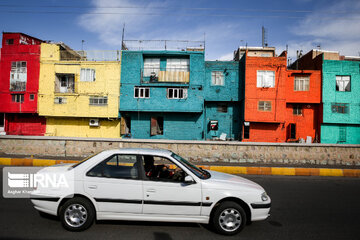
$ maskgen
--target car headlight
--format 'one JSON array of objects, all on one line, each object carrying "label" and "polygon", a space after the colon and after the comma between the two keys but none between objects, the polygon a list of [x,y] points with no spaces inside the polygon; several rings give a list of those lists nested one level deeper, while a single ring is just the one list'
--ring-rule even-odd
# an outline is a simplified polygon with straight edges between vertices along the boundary
[{"label": "car headlight", "polygon": [[269,198],[266,192],[263,192],[261,195],[262,202],[263,201],[267,201]]}]

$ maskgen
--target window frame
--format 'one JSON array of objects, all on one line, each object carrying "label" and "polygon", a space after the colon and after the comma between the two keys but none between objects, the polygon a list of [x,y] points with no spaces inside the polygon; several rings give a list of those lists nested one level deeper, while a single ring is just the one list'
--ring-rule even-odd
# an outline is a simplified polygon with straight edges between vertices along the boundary
[{"label": "window frame", "polygon": [[[272,110],[272,102],[270,101],[258,101],[258,111],[265,112],[271,112]],[[266,104],[269,104],[270,106],[270,110],[266,110]],[[264,106],[263,108],[265,109],[262,109],[260,108],[261,102],[262,102]]]},{"label": "window frame", "polygon": [[67,104],[67,98],[65,97],[55,97],[54,100],[54,104]]},{"label": "window frame", "polygon": [[[80,81],[83,82],[95,82],[96,80],[96,70],[91,68],[81,68],[80,71]],[[92,76],[92,80],[91,81],[91,76]],[[88,80],[89,78],[90,80]]]},{"label": "window frame", "polygon": [[[10,86],[9,90],[12,92],[21,92],[26,91],[27,79],[27,68],[28,66],[27,61],[11,61],[10,76]],[[24,83],[23,89],[20,84],[20,89],[17,89],[17,82]],[[15,84],[15,86],[13,89],[12,84]]]},{"label": "window frame", "polygon": [[[275,71],[271,70],[257,70],[257,78],[256,84],[257,88],[275,88]],[[265,86],[265,84],[263,83],[267,82],[268,78],[264,79],[270,73],[272,73],[273,76],[271,82],[272,80],[272,84],[269,86]],[[261,83],[259,80],[260,73],[262,73],[261,76]]]},{"label": "window frame", "polygon": [[[338,92],[351,92],[351,75],[336,75],[335,82],[335,91]],[[340,85],[342,84],[343,88],[343,90],[340,90]],[[344,80],[345,79],[342,79],[346,77],[348,77],[348,80]],[[348,85],[349,85],[349,90],[346,90]],[[347,81],[348,81],[348,83],[346,86],[345,83]],[[338,82],[341,83],[341,84],[338,84]],[[339,78],[341,79],[338,79]]]},{"label": "window frame", "polygon": [[[225,81],[224,72],[222,71],[212,71],[211,74],[211,86],[225,86]],[[217,81],[220,79],[220,82]]]},{"label": "window frame", "polygon": [[23,103],[25,99],[24,96],[24,94],[11,94],[12,98],[12,102],[17,103]]},{"label": "window frame", "polygon": [[302,116],[303,114],[303,109],[302,105],[296,104],[298,105],[293,105],[293,115],[296,116]]},{"label": "window frame", "polygon": [[[331,103],[331,112],[337,114],[337,113],[342,114],[349,114],[350,112],[350,107],[349,103]],[[342,109],[342,111],[339,111],[339,109]],[[334,111],[335,110],[337,111]]]},{"label": "window frame", "polygon": [[[134,98],[136,98],[149,99],[150,97],[150,88],[148,87],[134,87]],[[146,92],[148,92],[148,97],[146,97]],[[138,94],[136,94],[136,90],[138,90]],[[136,96],[137,95],[139,96]],[[144,96],[141,96],[142,95]]]},{"label": "window frame", "polygon": [[[143,178],[141,171],[142,171],[141,169],[142,167],[140,166],[141,164],[138,154],[133,154],[119,153],[115,153],[105,159],[99,163],[92,167],[88,170],[87,171],[85,175],[87,177],[91,177],[109,179],[130,180],[142,180]],[[102,171],[102,176],[95,176],[89,175],[90,172],[98,166],[103,164],[103,168],[106,163],[107,162],[111,160],[114,156],[118,156],[119,155],[135,156],[136,160],[134,164],[137,164],[137,169],[138,173],[136,178],[132,178],[114,177],[108,177],[104,176],[104,174]],[[105,169],[101,169],[103,170]]]},{"label": "window frame", "polygon": [[[308,75],[295,75],[294,80],[294,91],[310,91],[310,76]],[[297,88],[298,86],[298,90]]]},{"label": "window frame", "polygon": [[[89,99],[89,106],[108,106],[108,97],[106,96],[90,96]],[[104,103],[100,103],[100,100],[104,101],[102,102]],[[95,99],[98,102],[96,103],[95,104]],[[93,104],[92,102],[93,100]]]},{"label": "window frame", "polygon": [[[187,99],[188,95],[188,89],[186,88],[167,88],[167,99]],[[180,97],[180,93],[181,91],[183,92],[182,95],[182,97]],[[172,91],[172,97],[170,97],[170,91]],[[175,96],[176,94],[176,98]]]}]

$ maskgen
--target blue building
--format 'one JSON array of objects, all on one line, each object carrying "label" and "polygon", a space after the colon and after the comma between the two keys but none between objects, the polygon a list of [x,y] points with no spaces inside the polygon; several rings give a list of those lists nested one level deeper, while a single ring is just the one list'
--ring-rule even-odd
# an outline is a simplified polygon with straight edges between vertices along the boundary
[{"label": "blue building", "polygon": [[129,134],[132,138],[150,139],[200,140],[204,138],[203,126],[204,94],[203,84],[205,72],[204,55],[204,50],[182,51],[137,51],[123,50],[122,55],[121,86],[120,95],[120,114],[122,126],[121,132],[123,136]]},{"label": "blue building", "polygon": [[205,64],[204,98],[205,102],[204,101],[205,135],[205,139],[213,139],[224,138],[234,140],[239,140],[241,135],[241,128],[243,120],[243,114],[241,114],[243,95],[243,87],[240,80],[239,71],[239,61],[206,61]]}]

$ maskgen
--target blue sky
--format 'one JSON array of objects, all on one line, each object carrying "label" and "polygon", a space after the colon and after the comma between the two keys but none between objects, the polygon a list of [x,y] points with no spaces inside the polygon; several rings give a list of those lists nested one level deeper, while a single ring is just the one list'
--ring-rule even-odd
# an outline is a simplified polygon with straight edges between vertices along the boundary
[{"label": "blue sky", "polygon": [[84,50],[111,50],[120,49],[122,28],[125,22],[125,39],[144,39],[197,40],[203,40],[205,35],[207,60],[230,60],[234,51],[240,46],[261,46],[261,27],[266,26],[268,45],[276,47],[278,54],[285,50],[287,44],[289,49],[289,56],[294,60],[296,50],[303,50],[304,53],[320,45],[321,49],[339,51],[343,55],[360,56],[360,0],[283,0],[279,1],[203,0],[157,0],[151,1],[139,0],[135,1],[127,0],[94,0],[90,1],[80,0],[40,0],[36,1],[22,0],[0,0],[0,30],[7,32],[23,32],[44,40],[61,41],[76,50],[80,50],[82,46],[81,41],[85,39]]}]

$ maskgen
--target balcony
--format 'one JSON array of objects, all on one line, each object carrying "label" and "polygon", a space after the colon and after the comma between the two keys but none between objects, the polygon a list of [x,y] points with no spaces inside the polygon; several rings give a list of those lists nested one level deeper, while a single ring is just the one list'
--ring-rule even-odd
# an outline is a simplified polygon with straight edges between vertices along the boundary
[{"label": "balcony", "polygon": [[168,68],[164,69],[160,68],[153,68],[147,67],[141,69],[141,83],[168,83],[185,84],[189,84],[190,77],[190,73],[188,69],[186,68]]}]

